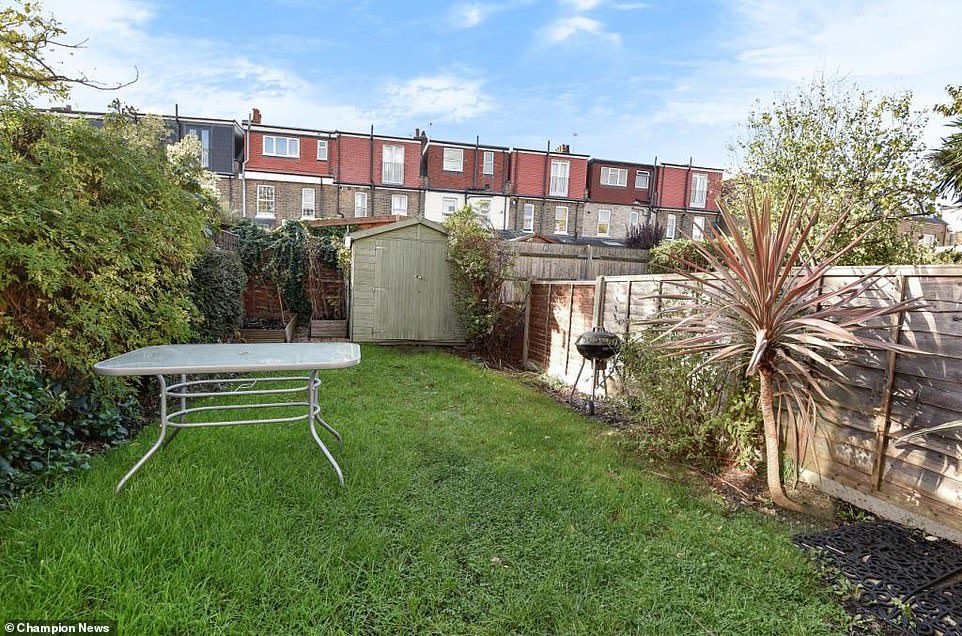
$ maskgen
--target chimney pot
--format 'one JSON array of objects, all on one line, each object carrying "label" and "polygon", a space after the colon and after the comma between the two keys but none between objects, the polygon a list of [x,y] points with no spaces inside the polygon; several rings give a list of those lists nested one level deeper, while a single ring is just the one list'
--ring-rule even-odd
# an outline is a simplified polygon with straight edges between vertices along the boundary
[{"label": "chimney pot", "polygon": [[257,108],[252,108],[252,123],[257,124],[261,124],[262,118],[261,111]]}]

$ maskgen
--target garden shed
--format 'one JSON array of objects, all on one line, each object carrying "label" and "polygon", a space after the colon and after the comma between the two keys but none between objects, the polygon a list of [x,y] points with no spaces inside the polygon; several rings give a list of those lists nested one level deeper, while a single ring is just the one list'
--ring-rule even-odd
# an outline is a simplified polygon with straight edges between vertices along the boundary
[{"label": "garden shed", "polygon": [[417,342],[439,344],[459,344],[465,341],[463,328],[455,312],[447,256],[447,232],[442,225],[420,218],[411,219],[352,233],[346,240],[351,251],[350,338],[357,342]]}]

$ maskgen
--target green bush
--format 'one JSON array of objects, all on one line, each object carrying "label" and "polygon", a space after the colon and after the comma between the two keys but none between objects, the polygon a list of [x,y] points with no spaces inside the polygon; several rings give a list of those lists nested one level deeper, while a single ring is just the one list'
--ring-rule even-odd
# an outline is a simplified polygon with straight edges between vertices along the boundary
[{"label": "green bush", "polygon": [[648,267],[651,274],[660,274],[676,272],[679,268],[692,269],[684,263],[693,263],[704,268],[708,264],[695,247],[695,241],[688,239],[664,240],[651,249]]},{"label": "green bush", "polygon": [[20,360],[0,357],[0,507],[7,505],[11,499],[31,490],[48,485],[63,475],[88,468],[89,450],[111,445],[128,437],[132,427],[139,419],[137,400],[122,394],[119,400],[108,381],[85,385],[50,379],[39,366]]},{"label": "green bush", "polygon": [[244,313],[243,296],[247,278],[239,256],[233,252],[210,248],[193,268],[191,296],[201,316],[194,330],[194,339],[200,342],[218,342],[228,340],[241,325]]},{"label": "green bush", "polygon": [[146,119],[138,124],[108,118],[101,130],[84,121],[38,113],[27,106],[0,105],[0,353],[39,359],[55,377],[68,376],[68,370],[86,376],[94,362],[141,346],[189,340],[194,309],[188,291],[192,264],[205,248],[204,226],[216,213],[216,204],[201,186],[174,172],[165,150],[155,139],[157,124]]},{"label": "green bush", "polygon": [[757,382],[729,378],[711,366],[702,366],[703,356],[672,356],[656,348],[646,332],[625,341],[618,360],[627,406],[639,427],[640,441],[647,449],[665,458],[680,459],[714,467],[730,464],[749,465],[757,458],[758,432],[761,428],[757,405]]}]

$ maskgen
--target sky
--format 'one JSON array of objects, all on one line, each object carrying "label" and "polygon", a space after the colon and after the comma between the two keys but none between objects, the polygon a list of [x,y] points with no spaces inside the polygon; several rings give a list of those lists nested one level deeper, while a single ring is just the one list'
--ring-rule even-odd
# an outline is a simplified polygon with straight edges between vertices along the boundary
[{"label": "sky", "polygon": [[[134,84],[113,93],[75,87],[69,101],[74,108],[102,111],[115,97],[145,112],[188,115],[243,120],[257,106],[265,124],[332,130],[367,131],[372,124],[380,134],[410,136],[416,128],[426,129],[432,138],[536,149],[567,143],[574,152],[607,159],[673,162],[736,169],[728,147],[739,135],[749,112],[823,75],[883,93],[911,91],[920,110],[945,100],[945,85],[962,83],[962,0],[677,1],[673,0],[433,0],[414,2],[263,0],[254,3],[171,0],[46,0],[42,5],[67,29],[66,41],[84,41],[83,48],[59,62],[68,73],[81,71],[99,81],[119,83],[140,75]],[[935,146],[946,133],[942,116],[931,116],[925,140]]]}]

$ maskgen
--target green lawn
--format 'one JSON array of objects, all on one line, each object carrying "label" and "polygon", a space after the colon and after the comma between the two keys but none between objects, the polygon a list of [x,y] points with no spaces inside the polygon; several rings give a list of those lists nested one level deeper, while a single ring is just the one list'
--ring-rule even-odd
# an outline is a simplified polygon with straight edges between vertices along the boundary
[{"label": "green lawn", "polygon": [[123,633],[356,633],[833,634],[844,618],[778,523],[743,514],[731,516],[682,485],[667,483],[643,472],[601,425],[570,412],[535,391],[446,354],[405,352],[367,347],[359,368],[323,374],[323,414],[346,436],[343,450],[331,445],[345,470],[347,485],[343,490],[303,424],[184,431],[170,447],[157,454],[117,497],[112,486],[157,437],[154,425],[133,442],[94,461],[93,470],[0,516],[0,618],[118,620]]}]

